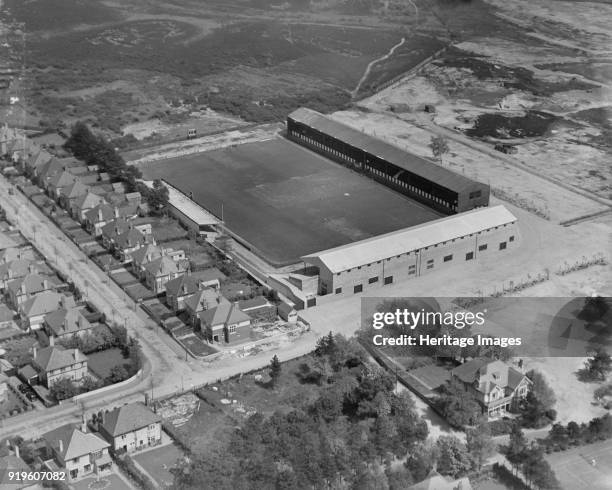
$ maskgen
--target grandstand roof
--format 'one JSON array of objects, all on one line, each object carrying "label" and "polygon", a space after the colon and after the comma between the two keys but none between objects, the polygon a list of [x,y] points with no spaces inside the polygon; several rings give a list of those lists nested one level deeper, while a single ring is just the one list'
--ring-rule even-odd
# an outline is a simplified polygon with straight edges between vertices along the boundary
[{"label": "grandstand roof", "polygon": [[498,226],[511,223],[516,221],[516,217],[502,205],[492,207],[482,208],[436,220],[416,226],[377,236],[302,257],[305,262],[311,263],[320,261],[333,273],[339,272],[387,258],[423,248]]},{"label": "grandstand roof", "polygon": [[477,185],[483,185],[468,178],[438,165],[433,162],[405,151],[388,143],[329,118],[315,111],[305,108],[300,108],[291,113],[288,117],[309,127],[338,139],[356,148],[360,149],[391,163],[398,167],[420,176],[441,186],[458,193],[473,189]]}]

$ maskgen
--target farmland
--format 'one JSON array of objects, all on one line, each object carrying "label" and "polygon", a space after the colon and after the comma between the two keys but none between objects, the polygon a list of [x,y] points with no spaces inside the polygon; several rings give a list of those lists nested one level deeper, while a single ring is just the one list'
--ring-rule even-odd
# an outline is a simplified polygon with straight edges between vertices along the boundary
[{"label": "farmland", "polygon": [[440,217],[437,213],[385,187],[286,140],[278,138],[265,142],[245,144],[235,147],[145,164],[141,168],[146,179],[162,178],[186,193],[193,191],[194,200],[213,212],[220,214],[222,204],[225,224],[235,233],[261,251],[267,260],[277,264],[297,262],[300,256],[418,224]]}]

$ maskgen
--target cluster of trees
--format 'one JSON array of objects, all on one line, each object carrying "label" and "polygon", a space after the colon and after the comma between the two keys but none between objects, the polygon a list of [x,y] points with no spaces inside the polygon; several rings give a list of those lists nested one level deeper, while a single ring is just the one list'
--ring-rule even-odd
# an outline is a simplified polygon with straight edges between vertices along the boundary
[{"label": "cluster of trees", "polygon": [[[374,478],[386,478],[389,473],[397,488],[404,488],[415,480],[406,466],[399,472],[391,472],[388,461],[411,454],[426,440],[428,432],[426,424],[417,413],[409,394],[394,394],[394,378],[381,369],[367,364],[361,347],[354,341],[348,341],[338,336],[330,335],[319,341],[316,353],[308,356],[304,363],[321,374],[310,378],[298,377],[304,383],[311,383],[317,396],[305,405],[296,400],[292,411],[277,412],[268,417],[258,413],[245,420],[232,435],[228,444],[216,451],[194,456],[191,463],[176,475],[176,482],[179,488],[198,488],[204,480],[212,488],[316,488],[329,487],[346,480],[362,488],[372,488],[366,484]],[[270,374],[283,370],[274,360],[270,367]],[[283,377],[274,376],[277,384],[286,380],[289,374],[283,371]]]},{"label": "cluster of trees", "polygon": [[84,122],[79,121],[73,125],[70,135],[63,147],[69,151],[77,158],[89,164],[98,166],[100,172],[107,172],[114,182],[124,182],[129,192],[139,191],[149,206],[151,214],[161,214],[165,211],[168,201],[168,190],[159,179],[154,181],[152,189],[137,180],[142,177],[141,171],[135,166],[127,165],[112,143],[101,136],[95,135]]},{"label": "cluster of trees", "polygon": [[268,371],[278,390],[294,376],[315,389],[315,395],[306,405],[296,400],[293,410],[275,413],[268,417],[258,413],[245,420],[232,435],[230,441],[217,450],[193,455],[192,460],[177,471],[175,481],[177,488],[197,488],[203,480],[212,487],[220,489],[275,488],[333,488],[340,486],[361,489],[403,489],[426,478],[433,467],[442,475],[457,478],[474,470],[478,471],[495,448],[487,424],[482,424],[468,431],[465,443],[453,436],[440,437],[436,443],[427,442],[428,431],[426,422],[417,413],[413,400],[407,392],[395,393],[395,378],[387,372],[367,362],[364,352],[355,339],[349,340],[330,334],[318,340],[315,351],[304,359],[296,371],[287,372],[277,359],[272,360]]},{"label": "cluster of trees", "polygon": [[594,418],[588,423],[579,424],[573,421],[565,425],[558,423],[554,424],[546,438],[540,441],[547,449],[554,450],[565,450],[573,446],[578,446],[612,438],[612,416],[608,413],[602,416]]},{"label": "cluster of trees", "polygon": [[523,432],[518,424],[515,424],[509,438],[509,444],[502,449],[506,458],[515,471],[520,471],[530,485],[543,490],[553,490],[561,487],[551,467],[544,457],[544,450],[539,444],[534,442],[528,444]]},{"label": "cluster of trees", "polygon": [[128,343],[128,336],[126,328],[120,325],[99,325],[80,335],[76,334],[68,338],[60,340],[57,343],[67,349],[78,349],[85,354],[88,354],[116,347],[125,347]]},{"label": "cluster of trees", "polygon": [[580,380],[589,381],[604,381],[612,370],[612,358],[605,349],[601,348],[596,349],[592,357],[588,358],[583,368],[579,373]]}]

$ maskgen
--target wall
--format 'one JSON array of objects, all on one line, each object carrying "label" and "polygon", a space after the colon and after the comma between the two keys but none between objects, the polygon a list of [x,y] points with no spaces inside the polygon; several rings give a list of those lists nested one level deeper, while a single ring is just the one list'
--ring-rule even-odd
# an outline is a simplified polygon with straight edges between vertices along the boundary
[{"label": "wall", "polygon": [[[504,226],[447,242],[378,261],[369,265],[365,264],[337,274],[332,275],[327,268],[321,268],[321,281],[333,282],[333,288],[328,290],[328,294],[318,298],[317,304],[322,304],[321,299],[336,296],[340,297],[355,294],[354,285],[362,284],[363,292],[380,288],[385,285],[384,278],[393,276],[392,283],[400,282],[435,271],[447,265],[466,262],[466,254],[473,254],[472,260],[477,260],[481,257],[495,253],[507,252],[517,247],[520,240],[516,224],[509,224]],[[505,242],[506,248],[500,251],[499,247],[501,242]],[[375,277],[379,279],[371,285],[368,280]],[[338,294],[334,293],[337,288],[342,288],[342,292]],[[453,256],[450,260],[445,262],[444,257]],[[486,244],[486,250],[478,250]],[[513,242],[509,241],[510,237],[514,237]]]}]

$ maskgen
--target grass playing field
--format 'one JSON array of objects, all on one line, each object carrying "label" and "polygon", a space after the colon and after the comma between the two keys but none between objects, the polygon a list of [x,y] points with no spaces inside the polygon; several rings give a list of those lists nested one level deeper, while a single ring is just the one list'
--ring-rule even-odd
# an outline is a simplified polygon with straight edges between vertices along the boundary
[{"label": "grass playing field", "polygon": [[194,200],[219,216],[222,204],[225,223],[229,229],[258,249],[265,259],[273,263],[282,264],[296,262],[300,256],[422,223],[440,217],[438,213],[383,186],[282,138],[277,138],[269,141],[245,144],[230,148],[154,162],[141,167],[145,179],[162,178],[186,193],[193,192]]},{"label": "grass playing field", "polygon": [[547,455],[546,458],[551,465],[563,489],[572,490],[602,490],[612,488],[612,440],[601,442],[580,447],[575,449]]}]

